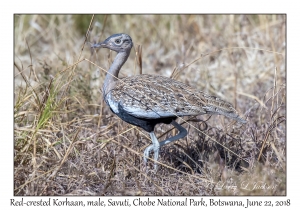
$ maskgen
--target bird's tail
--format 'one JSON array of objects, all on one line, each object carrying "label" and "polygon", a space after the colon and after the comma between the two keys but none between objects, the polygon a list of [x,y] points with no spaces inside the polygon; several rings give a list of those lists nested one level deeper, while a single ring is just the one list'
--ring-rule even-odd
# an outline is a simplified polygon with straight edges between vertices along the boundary
[{"label": "bird's tail", "polygon": [[239,122],[244,124],[248,122],[244,119],[245,118],[240,117],[237,111],[233,108],[232,104],[229,103],[223,100],[213,96],[206,96],[207,103],[205,104],[207,105],[202,108],[208,113],[206,114],[216,114],[223,115],[227,117],[235,120]]}]

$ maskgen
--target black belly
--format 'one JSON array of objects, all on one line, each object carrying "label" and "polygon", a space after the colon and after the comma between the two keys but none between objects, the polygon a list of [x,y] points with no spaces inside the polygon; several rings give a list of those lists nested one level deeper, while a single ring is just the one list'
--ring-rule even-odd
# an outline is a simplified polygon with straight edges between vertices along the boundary
[{"label": "black belly", "polygon": [[174,117],[161,118],[155,119],[150,119],[140,118],[133,116],[129,114],[124,110],[120,104],[118,104],[118,107],[119,113],[114,113],[124,121],[133,125],[135,125],[143,129],[148,132],[150,132],[154,131],[154,129],[155,125],[160,123],[169,124],[178,117],[174,116]]}]

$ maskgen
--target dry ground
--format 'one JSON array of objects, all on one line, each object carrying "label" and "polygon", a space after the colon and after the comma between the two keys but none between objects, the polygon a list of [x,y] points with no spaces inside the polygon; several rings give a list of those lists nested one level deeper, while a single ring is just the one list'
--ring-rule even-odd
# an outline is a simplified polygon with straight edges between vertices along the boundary
[{"label": "dry ground", "polygon": [[[286,190],[286,19],[286,15],[95,15],[91,25],[92,15],[15,15],[14,76],[14,189],[15,195],[286,195]],[[118,117],[113,115],[102,99],[101,87],[105,74],[103,69],[107,69],[116,54],[106,49],[102,49],[92,55],[88,43],[102,40],[112,34],[122,32],[129,34],[136,45],[122,70],[120,77],[139,74],[139,59],[142,59],[142,73],[171,76],[196,88],[220,97],[234,104],[237,110],[247,118],[248,124],[240,125],[221,116],[200,116],[194,119],[184,118],[189,121],[183,125],[190,131],[187,137],[162,148],[160,155],[161,164],[157,172],[153,172],[153,162],[149,161],[147,167],[143,163],[143,150],[152,142],[145,131],[121,121]],[[171,126],[158,125],[155,131],[160,141],[175,133]],[[89,28],[89,33],[85,43],[85,35]],[[186,65],[199,59],[189,66]]]}]

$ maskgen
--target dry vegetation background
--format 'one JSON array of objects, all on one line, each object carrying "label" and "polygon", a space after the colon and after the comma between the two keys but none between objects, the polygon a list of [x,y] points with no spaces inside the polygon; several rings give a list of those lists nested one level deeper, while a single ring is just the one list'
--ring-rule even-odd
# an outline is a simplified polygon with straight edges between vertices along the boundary
[{"label": "dry vegetation background", "polygon": [[[95,15],[87,38],[88,42],[102,41],[111,34],[123,32],[131,36],[135,45],[127,62],[123,67],[120,77],[139,74],[138,57],[142,58],[142,73],[170,76],[175,68],[176,79],[233,103],[238,111],[247,118],[248,124],[240,125],[221,116],[199,116],[183,124],[189,133],[187,137],[167,146],[162,147],[159,160],[162,164],[156,173],[150,160],[146,167],[143,163],[143,150],[152,142],[145,131],[121,121],[103,102],[101,90],[105,73],[101,68],[107,69],[116,54],[106,49],[102,49],[92,55],[88,43],[84,44],[92,15],[15,15],[14,22],[15,47],[14,52],[14,195],[224,195],[286,195],[286,189],[286,56],[286,15]],[[155,131],[160,141],[175,133],[171,126],[157,125]],[[268,189],[252,189],[255,183],[269,187]],[[197,59],[199,59],[185,69],[183,67]],[[247,182],[250,190],[242,189]],[[140,44],[143,52],[136,50]],[[201,130],[193,129],[190,124]],[[87,60],[94,62],[98,67]]]}]

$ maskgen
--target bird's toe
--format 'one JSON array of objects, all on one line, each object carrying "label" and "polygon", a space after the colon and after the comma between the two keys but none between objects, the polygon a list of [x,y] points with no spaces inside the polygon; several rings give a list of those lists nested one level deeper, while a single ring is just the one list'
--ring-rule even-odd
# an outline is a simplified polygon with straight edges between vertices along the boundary
[{"label": "bird's toe", "polygon": [[150,151],[154,150],[153,149],[153,145],[151,145],[147,147],[144,151],[144,162],[146,165],[147,161],[147,160],[149,156]]}]

